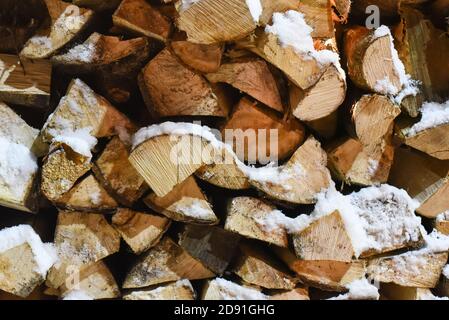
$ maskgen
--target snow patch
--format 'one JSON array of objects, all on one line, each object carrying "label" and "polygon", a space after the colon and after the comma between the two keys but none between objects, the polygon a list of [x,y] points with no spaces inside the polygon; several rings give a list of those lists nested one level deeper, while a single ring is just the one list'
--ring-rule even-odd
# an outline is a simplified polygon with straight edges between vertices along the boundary
[{"label": "snow patch", "polygon": [[339,295],[340,296],[328,299],[331,300],[378,300],[380,296],[378,292],[378,288],[370,283],[366,278],[362,278],[354,281],[350,283],[345,286],[349,291],[348,293]]},{"label": "snow patch", "polygon": [[222,278],[216,278],[210,282],[209,287],[216,287],[217,291],[220,300],[267,300],[268,296],[254,289],[241,286],[230,281],[226,280]]},{"label": "snow patch", "polygon": [[176,203],[173,209],[175,211],[180,212],[185,215],[189,217],[200,219],[205,219],[210,220],[208,219],[214,218],[214,214],[208,206],[206,202],[199,199],[192,199],[191,197],[189,203]]},{"label": "snow patch", "polygon": [[73,290],[69,292],[64,296],[63,300],[95,300],[89,294],[82,290]]},{"label": "snow patch", "polygon": [[423,131],[432,128],[445,124],[449,124],[449,100],[441,104],[434,102],[425,102],[421,109],[422,117],[420,121],[409,128],[404,130],[405,135],[409,137],[414,136]]},{"label": "snow patch", "polygon": [[263,11],[263,8],[260,0],[246,0],[246,3],[248,7],[252,17],[255,23],[258,24]]}]

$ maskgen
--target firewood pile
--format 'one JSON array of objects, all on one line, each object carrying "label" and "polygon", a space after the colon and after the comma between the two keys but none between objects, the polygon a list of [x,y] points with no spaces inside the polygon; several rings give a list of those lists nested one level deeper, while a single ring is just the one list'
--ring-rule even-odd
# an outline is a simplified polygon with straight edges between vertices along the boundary
[{"label": "firewood pile", "polygon": [[171,299],[351,300],[404,299],[410,300],[449,299],[449,4],[447,0],[113,0],[2,0],[0,10],[0,299],[55,299],[78,300],[115,299],[138,300]]}]

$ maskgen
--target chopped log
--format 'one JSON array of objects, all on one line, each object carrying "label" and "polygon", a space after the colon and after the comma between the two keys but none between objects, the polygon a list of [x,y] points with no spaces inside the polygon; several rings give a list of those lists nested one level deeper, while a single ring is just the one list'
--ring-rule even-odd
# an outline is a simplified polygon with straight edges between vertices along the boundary
[{"label": "chopped log", "polygon": [[428,218],[434,218],[441,213],[449,210],[449,205],[446,200],[449,195],[449,182],[447,176],[449,172],[449,161],[444,161],[433,158],[421,152],[406,148],[397,148],[395,154],[395,158],[389,179],[390,183],[407,191],[409,195],[420,203],[420,207],[415,211],[419,214]]},{"label": "chopped log", "polygon": [[223,51],[223,45],[215,44],[210,45],[204,44],[198,44],[187,41],[173,41],[170,45],[173,51],[182,62],[188,66],[200,72],[204,73],[208,73],[217,72],[220,68]]},{"label": "chopped log", "polygon": [[106,11],[115,10],[118,6],[120,4],[121,0],[71,0],[74,5],[91,9],[95,11]]},{"label": "chopped log", "polygon": [[[194,115],[225,117],[228,112],[228,106],[219,97],[219,93],[215,93],[214,88],[199,74],[187,68],[177,60],[179,59],[167,49],[165,49],[148,63],[139,76],[139,86],[148,109],[154,117],[183,116],[181,115],[196,116]],[[220,90],[216,86],[215,90]]]},{"label": "chopped log", "polygon": [[304,14],[307,24],[313,28],[313,30],[311,34],[313,38],[332,38],[334,35],[334,26],[332,18],[332,14],[331,5],[330,1],[326,0],[302,0],[299,4],[299,11]]},{"label": "chopped log", "polygon": [[391,283],[402,286],[408,287],[429,288],[433,288],[437,285],[441,272],[447,261],[448,257],[448,252],[436,253],[415,251],[417,252],[410,251],[400,255],[375,258],[369,261],[367,268],[367,273],[371,279],[384,283]]},{"label": "chopped log", "polygon": [[109,224],[103,215],[90,213],[59,211],[54,242],[59,258],[59,263],[50,269],[46,283],[47,287],[56,288],[60,287],[78,275],[82,268],[92,263],[100,260],[118,251],[120,246],[120,236],[116,230]]},{"label": "chopped log", "polygon": [[449,235],[449,210],[438,215],[436,219],[434,221],[434,228],[439,232],[445,235]]},{"label": "chopped log", "polygon": [[197,184],[194,177],[190,176],[171,190],[168,194],[162,197],[158,197],[155,193],[151,193],[147,196],[144,199],[145,204],[153,210],[170,218],[176,221],[199,224],[217,224],[219,221],[214,212],[211,206],[204,195],[202,191]]},{"label": "chopped log", "polygon": [[130,33],[142,35],[162,41],[166,41],[171,32],[171,23],[169,19],[160,13],[157,9],[152,6],[145,0],[123,0],[113,15],[113,20],[114,26],[124,29],[130,32]]},{"label": "chopped log", "polygon": [[262,291],[258,288],[243,286],[228,280],[221,278],[216,278],[207,282],[203,289],[201,297],[202,300],[267,300],[269,297],[261,292]]},{"label": "chopped log", "polygon": [[106,191],[99,183],[92,174],[90,174],[78,183],[61,197],[54,201],[55,205],[64,209],[75,211],[92,212],[110,212],[116,209],[118,205],[117,203]]},{"label": "chopped log", "polygon": [[169,219],[156,215],[124,208],[119,208],[112,218],[112,226],[119,232],[121,236],[135,254],[139,254],[155,246],[160,240],[169,227],[171,222]]},{"label": "chopped log", "polygon": [[129,153],[127,145],[118,137],[113,137],[93,165],[93,171],[96,177],[107,191],[120,203],[126,206],[132,206],[148,189],[148,187],[143,179],[130,163],[128,159]]},{"label": "chopped log", "polygon": [[324,118],[333,113],[344,101],[346,92],[346,83],[344,74],[333,65],[330,64],[315,84],[306,90],[303,90],[293,84],[290,87],[290,104],[291,104],[294,116],[303,121],[312,121]]},{"label": "chopped log", "polygon": [[[254,163],[259,160],[268,161],[265,159],[271,159],[280,160],[289,157],[305,139],[305,129],[299,122],[294,119],[285,120],[271,110],[268,110],[258,106],[247,98],[242,98],[235,108],[228,121],[222,128],[222,135],[228,144],[232,144],[233,148],[240,160]],[[277,147],[277,150],[271,148],[272,145]]]},{"label": "chopped log", "polygon": [[20,56],[31,59],[40,59],[49,58],[78,36],[88,25],[91,21],[94,15],[93,11],[86,9],[58,0],[44,0],[51,20],[49,27],[45,26],[29,39],[22,50]]},{"label": "chopped log", "polygon": [[4,229],[0,231],[0,242],[2,246],[0,250],[0,289],[13,294],[24,298],[29,296],[37,286],[39,286],[45,279],[48,270],[57,260],[56,253],[52,251],[50,247],[43,243],[40,238],[29,225],[20,225],[18,226]]},{"label": "chopped log", "polygon": [[225,271],[234,255],[240,238],[239,236],[217,227],[206,227],[191,225],[186,225],[184,231],[180,234],[179,245],[194,258],[201,262],[207,268],[217,274],[221,274]]},{"label": "chopped log", "polygon": [[[194,136],[171,136],[165,135],[155,137],[146,141],[135,148],[131,153],[129,159],[131,163],[144,179],[158,197],[162,197],[168,194],[177,185],[182,182],[190,176],[205,163],[212,163],[212,156],[202,154],[203,150],[209,145],[204,139]],[[160,180],[161,175],[164,175],[164,180]]]},{"label": "chopped log", "polygon": [[51,76],[51,63],[47,60],[31,61],[27,59],[21,59],[17,56],[13,55],[0,54],[0,99],[7,103],[15,104],[38,108],[45,109],[49,106],[50,98]]},{"label": "chopped log", "polygon": [[328,260],[346,262],[351,262],[354,255],[352,243],[339,212],[335,211],[336,212],[316,220],[305,229],[299,233],[293,235],[293,243],[296,255],[301,259],[318,261],[323,260]]},{"label": "chopped log", "polygon": [[123,296],[124,300],[196,300],[196,294],[189,280],[183,279],[175,282],[155,287],[142,290],[135,290]]},{"label": "chopped log", "polygon": [[228,205],[226,221],[224,227],[225,229],[239,234],[245,237],[259,240],[282,247],[288,247],[288,236],[286,230],[278,228],[269,232],[261,225],[259,221],[262,221],[276,209],[275,207],[259,199],[250,197],[236,197],[231,200]]},{"label": "chopped log", "polygon": [[205,279],[214,277],[214,273],[208,269],[195,259],[183,249],[175,243],[169,237],[164,237],[156,246],[146,252],[136,264],[132,268],[127,275],[123,284],[123,288],[127,289],[132,288],[140,288],[158,284],[186,279],[190,280]]},{"label": "chopped log", "polygon": [[402,88],[401,80],[396,72],[392,56],[391,43],[391,39],[389,35],[378,37],[375,36],[373,31],[361,26],[357,26],[352,28],[345,33],[344,45],[350,79],[359,87],[369,91],[383,93],[383,89],[381,85],[382,81],[386,81],[394,92],[399,92]]},{"label": "chopped log", "polygon": [[320,143],[313,137],[309,137],[302,146],[299,147],[287,163],[280,169],[279,176],[275,181],[256,181],[250,179],[250,183],[256,188],[262,191],[268,196],[277,200],[295,204],[310,204],[316,202],[316,194],[328,187],[331,179],[330,174],[326,166],[327,159],[326,154],[321,148]]},{"label": "chopped log", "polygon": [[58,143],[51,146],[49,154],[45,157],[42,169],[41,182],[40,189],[43,195],[50,201],[56,201],[72,188],[78,180],[91,169],[90,159],[89,159],[75,152],[67,145]]},{"label": "chopped log", "polygon": [[100,261],[97,262],[82,268],[80,270],[75,283],[71,283],[70,281],[66,281],[60,288],[60,295],[64,297],[75,291],[80,291],[89,297],[93,300],[104,299],[112,299],[120,296],[120,290],[111,272],[104,262]]},{"label": "chopped log", "polygon": [[240,244],[239,249],[239,254],[232,267],[233,272],[241,278],[247,283],[269,289],[274,289],[293,290],[296,286],[297,280],[290,276],[288,271],[286,271],[282,265],[265,252],[263,248],[253,243],[247,243],[245,242]]},{"label": "chopped log", "polygon": [[295,288],[295,289],[288,291],[281,291],[281,292],[270,295],[270,300],[310,300],[309,294],[307,288]]},{"label": "chopped log", "polygon": [[241,59],[225,63],[220,66],[219,70],[214,73],[207,73],[206,78],[213,83],[222,82],[226,83],[247,94],[271,108],[279,112],[283,112],[283,108],[279,91],[274,77],[265,61],[261,59]]},{"label": "chopped log", "polygon": [[322,290],[329,291],[343,292],[347,291],[346,285],[357,279],[364,277],[366,272],[366,264],[364,260],[354,260],[350,262],[334,261],[329,261],[323,260],[319,261],[307,260],[300,260],[291,252],[287,249],[281,248],[275,248],[275,252],[288,267],[297,274],[304,283]]},{"label": "chopped log", "polygon": [[318,136],[326,139],[330,139],[336,136],[339,122],[339,113],[337,109],[336,111],[327,116],[313,121],[306,122],[306,125],[312,129]]},{"label": "chopped log", "polygon": [[430,128],[429,128],[412,135],[408,135],[405,130],[405,135],[404,140],[405,144],[416,149],[426,153],[435,158],[442,160],[449,160],[449,135],[447,134],[449,131],[449,124],[443,124]]},{"label": "chopped log", "polygon": [[11,109],[0,101],[0,205],[27,212],[36,212],[38,208],[35,180],[38,170],[38,166],[35,157],[35,151],[33,147],[36,143],[38,131],[30,126],[23,120]]},{"label": "chopped log", "polygon": [[[446,96],[449,89],[449,75],[446,71],[449,67],[449,63],[446,58],[449,52],[449,38],[445,36],[444,31],[438,29],[419,11],[409,6],[401,6],[400,14],[402,19],[401,23],[394,34],[397,41],[399,57],[404,64],[407,73],[420,82],[420,91],[416,97],[410,96],[405,98],[402,104],[403,108],[413,117],[418,116],[420,107],[424,101],[437,101]],[[438,61],[438,67],[435,67],[435,61]]]}]

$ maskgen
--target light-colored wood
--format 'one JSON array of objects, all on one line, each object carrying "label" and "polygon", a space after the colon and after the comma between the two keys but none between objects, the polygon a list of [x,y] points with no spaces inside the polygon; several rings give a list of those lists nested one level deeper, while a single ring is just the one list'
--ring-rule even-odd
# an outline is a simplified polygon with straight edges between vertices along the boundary
[{"label": "light-colored wood", "polygon": [[299,287],[289,291],[281,291],[281,292],[270,295],[270,300],[310,300],[308,289]]},{"label": "light-colored wood", "polygon": [[171,222],[169,219],[156,215],[125,208],[119,208],[112,218],[112,226],[119,232],[121,236],[135,254],[139,254],[155,246],[160,240],[169,227]]},{"label": "light-colored wood", "polygon": [[443,124],[438,126],[424,130],[412,136],[405,136],[405,144],[416,149],[426,153],[435,158],[442,160],[449,160],[449,124]]},{"label": "light-colored wood", "polygon": [[293,290],[296,286],[298,280],[293,278],[285,268],[276,260],[264,251],[264,248],[254,243],[245,242],[240,244],[239,249],[239,253],[232,267],[233,272],[241,278],[245,282],[253,285],[268,289]]},{"label": "light-colored wood", "polygon": [[191,225],[186,225],[184,230],[179,237],[179,245],[194,258],[201,262],[207,268],[217,274],[222,274],[226,269],[234,256],[240,237],[237,235],[217,227],[207,227]]},{"label": "light-colored wood", "polygon": [[126,276],[123,284],[123,288],[138,288],[147,287],[153,285],[185,279],[191,280],[204,279],[214,277],[215,274],[204,266],[169,238],[165,236],[156,246],[146,252],[141,258],[139,262],[134,265]]},{"label": "light-colored wood", "polygon": [[344,102],[346,91],[346,82],[344,76],[334,65],[330,65],[314,85],[306,90],[303,90],[293,84],[290,85],[290,102],[292,106],[293,114],[297,118],[304,121],[312,121],[324,118],[331,114]]},{"label": "light-colored wood", "polygon": [[134,34],[142,35],[162,41],[166,41],[170,34],[172,29],[170,20],[159,12],[159,11],[144,0],[123,0],[112,16],[113,20],[114,26],[124,29]]},{"label": "light-colored wood", "polygon": [[429,288],[433,288],[437,285],[441,272],[447,261],[448,257],[448,252],[436,253],[418,252],[408,252],[400,255],[375,258],[369,261],[367,268],[367,272],[368,276],[376,281],[387,283],[391,283],[402,286],[408,287]]},{"label": "light-colored wood", "polygon": [[176,221],[199,224],[217,224],[219,221],[212,208],[201,190],[197,184],[194,177],[192,175],[176,186],[166,195],[162,197],[158,197],[155,193],[151,193],[147,196],[144,199],[145,204],[155,211],[168,217]]},{"label": "light-colored wood", "polygon": [[322,149],[319,142],[313,137],[309,137],[302,146],[298,148],[290,159],[282,169],[280,173],[281,177],[287,177],[283,181],[267,182],[254,181],[250,180],[251,185],[263,192],[271,198],[281,201],[297,204],[310,204],[316,202],[316,196],[322,189],[326,189],[329,185],[331,180],[329,171],[326,167],[327,158],[326,154]]},{"label": "light-colored wood", "polygon": [[269,297],[261,292],[261,288],[251,286],[247,285],[243,285],[221,278],[216,278],[216,279],[207,281],[203,288],[201,295],[201,300],[267,300]]},{"label": "light-colored wood", "polygon": [[90,212],[110,212],[116,209],[118,205],[117,203],[98,182],[92,174],[91,174],[83,179],[67,192],[57,199],[54,202],[57,206],[68,210]]},{"label": "light-colored wood", "polygon": [[[202,154],[203,150],[207,147],[208,143],[199,137],[193,136],[171,136],[165,135],[155,137],[146,141],[135,148],[131,153],[129,159],[131,163],[155,193],[157,196],[162,197],[166,195],[178,184],[184,181],[205,163],[212,163],[212,159],[210,154]],[[164,179],[160,179],[163,175]]]},{"label": "light-colored wood", "polygon": [[9,103],[42,109],[46,109],[49,105],[50,99],[51,75],[52,70],[51,63],[47,60],[31,61],[27,59],[20,59],[20,57],[13,55],[0,54],[0,100]]},{"label": "light-colored wood", "polygon": [[401,286],[391,283],[381,283],[380,288],[380,292],[383,297],[389,300],[426,300],[426,297],[432,297],[433,295],[429,289],[425,288],[409,287]]},{"label": "light-colored wood", "polygon": [[20,53],[21,57],[32,59],[42,59],[50,57],[74,39],[78,35],[85,30],[91,21],[94,15],[92,10],[81,8],[72,4],[59,0],[44,0],[47,7],[50,19],[50,27],[45,26],[29,39]]},{"label": "light-colored wood", "polygon": [[277,208],[257,198],[249,197],[236,197],[229,202],[227,210],[227,215],[224,227],[225,229],[239,234],[245,237],[262,241],[282,247],[288,247],[288,238],[287,231],[281,228],[277,228],[268,232],[259,221],[259,220],[263,221],[268,216]]},{"label": "light-colored wood", "polygon": [[293,235],[293,242],[296,255],[301,259],[306,260],[312,260],[316,261],[323,260],[328,260],[346,262],[351,262],[354,255],[352,243],[339,212],[335,211],[334,213],[323,217],[313,222],[305,229],[299,233]]},{"label": "light-colored wood", "polygon": [[47,286],[53,288],[58,288],[69,281],[73,281],[82,268],[92,263],[100,260],[118,251],[120,246],[120,236],[116,230],[109,224],[103,215],[99,214],[76,212],[70,212],[60,211],[58,217],[54,242],[59,258],[58,264],[52,267],[49,272],[46,281]]},{"label": "light-colored wood", "polygon": [[313,28],[311,35],[314,38],[332,38],[334,35],[334,26],[332,18],[331,3],[327,0],[300,0],[299,3],[299,11],[304,14],[306,23]]},{"label": "light-colored wood", "polygon": [[123,296],[123,300],[195,300],[196,294],[191,284],[188,280],[184,279],[176,282],[165,284],[163,285],[142,290],[135,290]]},{"label": "light-colored wood", "polygon": [[148,63],[139,76],[139,86],[148,109],[155,117],[182,116],[180,115],[197,116],[214,116],[223,117],[227,115],[228,107],[224,105],[214,91],[214,87],[209,84],[203,76],[189,69],[179,62],[175,55],[167,49],[165,49]]},{"label": "light-colored wood", "polygon": [[148,187],[144,180],[131,164],[128,159],[129,155],[128,146],[118,137],[113,137],[107,145],[93,165],[93,171],[96,177],[107,191],[120,203],[126,206],[132,206],[148,189]]},{"label": "light-colored wood", "polygon": [[172,50],[183,63],[196,70],[200,72],[205,73],[217,72],[220,68],[223,51],[224,48],[223,45],[217,44],[208,45],[206,44],[198,44],[187,41],[173,41],[170,45]]},{"label": "light-colored wood", "polygon": [[[221,129],[222,135],[228,144],[232,144],[234,150],[241,161],[248,161],[253,164],[261,157],[266,163],[266,159],[282,160],[289,157],[305,139],[305,128],[298,121],[293,118],[287,120],[283,119],[276,113],[271,110],[258,106],[246,97],[241,99],[233,111],[229,119]],[[272,145],[278,148],[273,150]]]},{"label": "light-colored wood", "polygon": [[212,83],[223,82],[228,84],[243,92],[244,92],[273,109],[280,112],[283,112],[283,108],[279,91],[274,77],[265,61],[261,59],[247,59],[243,60],[235,60],[222,64],[217,72],[213,73],[207,73],[206,78]]}]

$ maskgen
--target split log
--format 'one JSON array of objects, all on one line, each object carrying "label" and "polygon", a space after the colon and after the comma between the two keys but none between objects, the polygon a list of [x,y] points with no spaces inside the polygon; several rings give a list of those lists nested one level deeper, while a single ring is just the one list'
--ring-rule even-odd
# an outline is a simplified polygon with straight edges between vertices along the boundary
[{"label": "split log", "polygon": [[268,196],[277,200],[295,204],[310,204],[316,202],[316,194],[328,187],[331,179],[330,174],[326,166],[327,159],[326,154],[321,148],[320,144],[314,137],[309,137],[302,146],[298,148],[290,159],[280,170],[279,175],[275,181],[256,181],[250,179],[250,183],[256,188],[263,192]]},{"label": "split log", "polygon": [[193,116],[209,116],[226,117],[229,108],[219,92],[220,88],[211,86],[201,75],[187,68],[177,60],[179,59],[167,49],[165,49],[148,63],[139,76],[139,86],[148,109],[154,117],[159,117],[180,116],[184,115]]},{"label": "split log", "polygon": [[311,121],[307,122],[306,121],[306,125],[312,129],[316,134],[318,136],[326,139],[330,139],[336,136],[339,122],[339,114],[338,109],[326,117]]},{"label": "split log", "polygon": [[91,9],[95,11],[106,11],[115,10],[118,6],[120,4],[121,0],[72,0],[73,4],[78,6]]},{"label": "split log", "polygon": [[346,262],[351,262],[354,255],[352,243],[339,212],[335,211],[334,213],[323,217],[313,222],[305,229],[299,233],[293,235],[293,243],[296,255],[303,260],[308,260],[319,261],[326,260]]},{"label": "split log", "polygon": [[313,28],[311,35],[314,38],[332,38],[334,35],[334,26],[332,16],[331,3],[327,0],[302,0],[299,4],[299,11],[304,14],[306,23]]},{"label": "split log", "polygon": [[135,254],[139,254],[155,246],[160,240],[169,227],[171,222],[170,220],[164,217],[137,211],[125,208],[119,208],[112,218],[112,226],[119,232],[121,236]]},{"label": "split log", "polygon": [[23,120],[11,109],[7,105],[0,102],[0,185],[0,205],[27,212],[36,212],[38,208],[35,179],[37,174],[38,168],[35,156],[35,152],[34,148],[38,132],[37,130],[31,127]]},{"label": "split log", "polygon": [[50,148],[49,154],[44,158],[44,162],[42,168],[41,182],[40,189],[43,195],[50,201],[55,201],[59,199],[74,186],[79,179],[91,169],[90,159],[87,158],[74,152],[71,147],[64,144],[57,143],[52,145]]},{"label": "split log", "polygon": [[312,121],[324,118],[333,113],[344,102],[346,91],[346,83],[344,74],[333,65],[330,65],[313,86],[304,91],[292,83],[290,86],[290,104],[291,104],[294,116],[303,121]]},{"label": "split log", "polygon": [[[271,110],[268,110],[258,106],[247,98],[242,98],[233,111],[229,119],[222,128],[222,135],[227,143],[233,145],[233,149],[241,161],[249,161],[250,163],[261,162],[266,163],[267,159],[280,160],[289,157],[305,139],[305,129],[299,122],[294,119],[285,120]],[[278,148],[273,150],[272,146],[276,146]]]},{"label": "split log", "polygon": [[438,215],[436,219],[434,221],[434,228],[439,232],[445,235],[449,235],[449,210]]},{"label": "split log", "polygon": [[449,195],[449,182],[447,177],[449,172],[449,161],[444,161],[433,158],[421,152],[406,148],[397,148],[395,154],[395,159],[391,171],[389,180],[391,184],[406,190],[408,194],[420,203],[420,207],[416,210],[417,213],[428,218],[434,218],[441,213],[449,210],[449,204],[446,202]]},{"label": "split log", "polygon": [[433,296],[432,292],[428,288],[407,287],[401,286],[391,283],[382,283],[380,286],[380,292],[383,297],[389,300],[428,300],[428,298]]},{"label": "split log", "polygon": [[158,197],[155,193],[151,193],[147,196],[144,199],[145,204],[153,210],[170,218],[176,221],[199,224],[217,224],[218,220],[211,206],[196,182],[194,177],[190,176],[182,182],[174,187],[168,194],[162,197]]},{"label": "split log", "polygon": [[245,237],[259,240],[282,247],[288,247],[288,236],[286,230],[279,228],[268,232],[259,221],[262,221],[276,209],[275,207],[259,199],[250,197],[235,197],[228,204],[226,221],[224,227],[225,229],[239,234]]},{"label": "split log", "polygon": [[367,273],[371,279],[384,283],[392,283],[400,286],[424,288],[433,288],[437,285],[441,272],[447,261],[448,257],[448,252],[437,253],[427,252],[416,252],[410,251],[400,255],[383,257],[377,258],[370,260],[367,266]]},{"label": "split log", "polygon": [[59,288],[66,283],[73,280],[80,272],[82,268],[90,264],[98,261],[118,251],[120,246],[120,237],[117,231],[109,224],[102,214],[98,214],[75,212],[68,212],[60,211],[58,217],[54,242],[59,258],[59,263],[50,269],[47,279],[46,285],[51,288]]},{"label": "split log", "polygon": [[165,236],[156,246],[146,252],[136,264],[132,268],[127,275],[123,284],[123,288],[127,289],[132,288],[140,288],[158,284],[186,279],[191,280],[204,279],[214,277],[215,274],[204,266],[169,238]]},{"label": "split log", "polygon": [[40,59],[49,58],[78,36],[82,32],[83,32],[91,21],[94,15],[93,11],[86,9],[58,0],[44,0],[47,7],[50,18],[50,26],[45,26],[40,30],[31,38],[26,43],[20,54],[23,57],[31,59]]},{"label": "split log", "polygon": [[75,211],[92,212],[110,212],[116,209],[118,205],[117,203],[106,191],[99,183],[92,174],[91,174],[83,179],[67,192],[65,193],[59,198],[54,201],[55,205],[64,209]]},{"label": "split log", "polygon": [[107,191],[120,203],[126,206],[132,206],[148,189],[148,187],[143,179],[130,163],[128,159],[129,155],[128,146],[118,137],[113,137],[93,165],[93,171],[96,177]]},{"label": "split log", "polygon": [[271,108],[279,112],[283,112],[283,108],[279,91],[274,77],[265,61],[261,59],[242,59],[232,61],[222,64],[217,72],[213,73],[207,73],[206,78],[213,83],[221,82],[226,83],[247,94]]},{"label": "split log", "polygon": [[307,288],[295,288],[295,289],[288,291],[281,291],[281,292],[270,295],[270,300],[310,300],[309,294]]},{"label": "split log", "polygon": [[31,61],[27,59],[21,59],[17,56],[13,55],[0,54],[0,100],[8,103],[22,105],[41,109],[45,109],[49,106],[50,98],[51,76],[51,64],[48,60]]},{"label": "split log", "polygon": [[[405,98],[402,105],[407,112],[413,117],[417,117],[423,101],[438,101],[446,96],[449,89],[449,74],[444,71],[449,69],[449,63],[446,58],[449,52],[449,38],[445,36],[444,31],[435,28],[431,22],[419,11],[409,6],[402,6],[400,11],[402,20],[394,34],[397,41],[399,57],[404,64],[407,73],[420,82],[420,91],[416,97],[410,96]],[[435,61],[438,61],[438,67],[435,67]]]},{"label": "split log", "polygon": [[217,278],[207,282],[203,289],[201,297],[202,300],[267,300],[269,297],[261,292],[262,291],[258,288],[240,285],[231,281],[221,278]]},{"label": "split log", "polygon": [[[130,154],[129,160],[134,167],[145,180],[150,187],[158,197],[164,197],[177,185],[182,182],[190,176],[205,163],[212,163],[212,156],[203,154],[203,150],[208,147],[208,143],[200,137],[194,136],[172,136],[164,135],[155,137],[144,142],[136,147]],[[164,175],[164,180],[160,180],[161,175]]]},{"label": "split log", "polygon": [[346,56],[349,74],[352,81],[361,88],[369,91],[382,93],[382,89],[380,85],[383,80],[387,81],[391,87],[391,91],[398,92],[403,88],[399,77],[396,72],[392,56],[391,43],[391,39],[389,35],[378,37],[375,36],[373,31],[361,26],[357,26],[352,28],[346,32],[344,42],[344,51]]},{"label": "split log", "polygon": [[74,279],[74,283],[67,281],[60,287],[60,295],[64,297],[75,291],[80,291],[89,297],[93,300],[104,299],[112,299],[120,296],[120,290],[111,272],[104,262],[99,261],[80,269],[79,274]]},{"label": "split log", "polygon": [[275,252],[288,267],[291,270],[297,274],[303,282],[311,286],[327,291],[344,292],[348,290],[345,286],[353,281],[364,277],[366,272],[366,262],[363,260],[354,260],[350,262],[334,261],[328,261],[324,260],[320,261],[306,260],[300,260],[291,252],[287,249],[281,248],[275,248]]},{"label": "split log", "polygon": [[208,73],[217,72],[220,67],[224,48],[223,45],[217,44],[208,45],[206,44],[198,44],[187,41],[173,41],[170,45],[172,50],[181,61],[188,66],[200,72],[204,73]]},{"label": "split log", "polygon": [[142,290],[136,290],[123,296],[124,300],[196,300],[196,294],[189,280],[183,279],[175,282],[151,288]]},{"label": "split log", "polygon": [[239,254],[232,267],[234,273],[247,283],[269,289],[275,289],[292,290],[295,288],[298,281],[289,275],[289,272],[285,270],[283,266],[277,261],[264,252],[263,248],[253,243],[241,243],[239,247]]},{"label": "split log", "polygon": [[172,29],[170,20],[159,12],[159,11],[144,0],[123,0],[113,15],[113,22],[116,27],[126,30],[131,33],[145,36],[162,41],[166,41],[170,34]]},{"label": "split log", "polygon": [[240,239],[239,236],[217,227],[207,227],[191,225],[186,225],[184,231],[180,234],[179,245],[194,258],[201,262],[207,268],[217,274],[222,274],[227,268],[233,257]]}]

